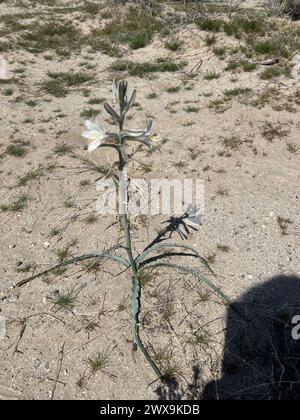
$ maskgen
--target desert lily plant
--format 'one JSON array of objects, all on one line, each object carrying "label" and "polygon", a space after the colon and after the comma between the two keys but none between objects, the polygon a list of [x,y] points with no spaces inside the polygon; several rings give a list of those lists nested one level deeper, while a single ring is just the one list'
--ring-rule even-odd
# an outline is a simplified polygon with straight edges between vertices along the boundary
[{"label": "desert lily plant", "polygon": [[[141,145],[151,149],[155,148],[156,136],[152,134],[153,120],[148,120],[145,129],[129,130],[125,128],[125,122],[126,114],[134,104],[136,93],[136,89],[129,96],[127,82],[123,81],[115,82],[113,84],[113,97],[118,106],[117,110],[107,103],[104,104],[104,108],[118,127],[118,132],[107,132],[98,121],[85,121],[85,130],[81,135],[91,141],[87,150],[92,151],[106,147],[112,148],[117,152],[118,160],[119,178],[118,182],[120,202],[119,207],[120,222],[124,231],[124,245],[107,248],[99,252],[91,252],[62,262],[44,271],[19,282],[16,287],[22,286],[41,276],[45,275],[65,266],[93,258],[105,258],[122,266],[130,272],[131,282],[131,295],[130,300],[134,350],[140,349],[158,377],[164,379],[163,374],[145,347],[140,337],[139,324],[139,316],[141,305],[141,277],[145,270],[157,267],[167,267],[193,276],[210,288],[227,304],[231,303],[224,293],[207,277],[198,270],[172,262],[170,259],[185,256],[196,258],[205,267],[208,272],[213,273],[206,260],[191,246],[181,243],[168,242],[167,237],[168,232],[170,238],[174,230],[181,231],[177,228],[184,226],[184,230],[180,238],[185,239],[189,230],[188,226],[193,229],[201,223],[201,216],[191,205],[182,217],[177,218],[173,217],[167,221],[168,225],[140,254],[134,255],[132,243],[130,224],[130,216],[128,212],[128,198],[125,171],[126,166],[130,159],[129,148],[131,142],[137,142]],[[116,252],[123,248],[123,256]],[[124,249],[127,254],[124,258]]]}]

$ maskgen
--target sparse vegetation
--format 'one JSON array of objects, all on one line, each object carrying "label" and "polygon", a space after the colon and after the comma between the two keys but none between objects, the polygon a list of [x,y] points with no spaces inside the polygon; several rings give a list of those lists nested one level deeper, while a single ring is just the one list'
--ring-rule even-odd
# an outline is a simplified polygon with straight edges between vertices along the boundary
[{"label": "sparse vegetation", "polygon": [[104,368],[107,367],[108,359],[107,355],[103,353],[97,353],[97,354],[90,357],[87,362],[91,372],[91,374],[94,374],[100,371],[103,371]]},{"label": "sparse vegetation", "polygon": [[222,47],[224,46],[220,47],[214,47],[213,50],[214,54],[220,58],[224,58],[224,57],[226,53],[226,47]]},{"label": "sparse vegetation", "polygon": [[58,310],[66,311],[70,311],[74,308],[77,295],[74,291],[69,291],[63,292],[57,291],[57,292],[53,294],[54,295],[48,297],[48,300],[53,304],[55,309]]},{"label": "sparse vegetation", "polygon": [[252,91],[250,90],[252,89],[248,88],[237,87],[237,88],[226,90],[224,92],[225,96],[229,97],[233,97],[243,95],[248,94]]},{"label": "sparse vegetation", "polygon": [[91,105],[99,105],[105,102],[105,98],[91,98],[88,100],[88,104]]},{"label": "sparse vegetation", "polygon": [[191,106],[190,105],[186,107],[185,110],[187,113],[198,113],[199,111],[199,107]]},{"label": "sparse vegetation", "polygon": [[21,144],[12,144],[7,147],[6,152],[9,155],[16,157],[22,157],[26,155],[27,151],[26,147],[25,147]]},{"label": "sparse vegetation", "polygon": [[85,219],[85,223],[88,224],[92,224],[96,223],[98,219],[96,215],[92,214],[88,215]]},{"label": "sparse vegetation", "polygon": [[290,218],[287,218],[280,216],[277,217],[277,222],[279,227],[281,231],[281,235],[286,236],[288,233],[288,228],[291,223],[292,225],[292,222]]},{"label": "sparse vegetation", "polygon": [[213,71],[211,71],[209,72],[204,75],[204,79],[207,80],[211,80],[218,79],[220,76],[220,74]]},{"label": "sparse vegetation", "polygon": [[15,93],[14,92],[12,88],[6,88],[8,89],[4,89],[2,92],[4,96],[11,96]]},{"label": "sparse vegetation", "polygon": [[[291,306],[286,308],[285,286],[290,284],[288,273],[297,273],[298,205],[299,200],[297,175],[300,90],[297,85],[300,44],[300,29],[275,0],[277,11],[248,3],[148,0],[0,1],[4,9],[0,16],[0,45],[4,66],[0,71],[0,87],[3,105],[0,112],[1,236],[0,267],[4,283],[0,291],[0,305],[4,316],[0,318],[0,342],[3,335],[3,317],[6,321],[7,333],[2,344],[2,393],[18,399],[109,398],[112,390],[116,398],[149,398],[184,400],[199,400],[216,393],[219,399],[244,399],[245,390],[250,399],[285,399],[298,392],[298,362],[277,348],[277,341],[294,349],[295,342],[290,338]],[[102,218],[98,202],[123,190],[120,173],[127,171],[129,190],[125,200],[136,199],[139,206],[147,196],[133,180],[144,178],[149,187],[153,179],[204,180],[206,209],[196,221],[185,212],[188,197],[177,195],[179,188],[171,188],[169,215],[159,214],[152,217],[152,199],[147,215],[126,214],[107,214]],[[272,295],[280,300],[280,313],[266,315],[272,325],[266,346],[258,341],[265,336],[264,306],[273,307]],[[78,137],[85,123],[84,134],[87,140],[99,139],[100,147],[90,155],[91,145]],[[109,361],[111,352],[104,348],[106,340],[116,349],[111,367]],[[237,339],[238,361],[231,347],[231,331]],[[291,287],[298,297],[296,276]],[[17,386],[11,386],[12,365]],[[141,363],[144,356],[154,372]],[[250,333],[257,321],[258,327],[253,338]],[[101,187],[113,181],[103,195]],[[162,207],[164,188],[158,191]],[[112,79],[114,83],[113,95],[108,90]],[[125,77],[132,89],[118,79]],[[134,86],[138,88],[137,97],[132,96]],[[229,300],[224,293],[230,294],[237,302]],[[258,318],[251,310],[259,308]],[[153,119],[156,132],[148,122]],[[175,207],[182,200],[181,211]],[[244,314],[252,320],[243,322]]]},{"label": "sparse vegetation", "polygon": [[204,39],[206,45],[209,46],[216,44],[217,40],[217,38],[215,34],[207,34]]},{"label": "sparse vegetation", "polygon": [[223,137],[223,143],[226,149],[229,149],[234,150],[238,149],[241,143],[241,141],[238,137],[234,136]]},{"label": "sparse vegetation", "polygon": [[64,97],[68,92],[70,87],[75,87],[87,82],[93,79],[94,76],[80,72],[48,72],[48,80],[43,81],[42,88],[48,93],[56,97]]},{"label": "sparse vegetation", "polygon": [[160,58],[154,62],[135,63],[130,61],[118,62],[112,66],[112,70],[120,72],[128,72],[129,76],[134,76],[143,77],[147,75],[152,73],[165,72],[175,72],[180,70],[186,65],[183,62],[177,63],[168,60],[164,58]]},{"label": "sparse vegetation", "polygon": [[217,245],[218,250],[220,250],[222,252],[227,252],[225,253],[229,252],[230,248],[228,245],[220,244]]},{"label": "sparse vegetation", "polygon": [[83,110],[80,115],[82,117],[86,119],[92,119],[96,117],[100,112],[101,111],[91,108],[89,109]]},{"label": "sparse vegetation", "polygon": [[165,42],[165,47],[171,51],[176,51],[180,49],[182,47],[183,43],[178,37],[174,37]]},{"label": "sparse vegetation", "polygon": [[223,26],[223,21],[219,19],[205,18],[203,18],[199,20],[198,19],[197,23],[200,29],[204,31],[217,32],[221,31]]},{"label": "sparse vegetation", "polygon": [[262,131],[262,136],[271,143],[275,138],[282,138],[286,137],[289,133],[289,130],[283,130],[281,124],[277,123],[278,124],[274,124],[270,122],[266,122],[263,126]]},{"label": "sparse vegetation", "polygon": [[30,170],[24,175],[19,177],[18,181],[17,186],[23,186],[27,185],[27,183],[40,178],[43,174],[43,169],[44,168],[40,167],[34,170]]},{"label": "sparse vegetation", "polygon": [[260,78],[263,80],[269,80],[282,75],[289,76],[290,72],[289,68],[287,67],[270,67],[266,69],[260,74]]},{"label": "sparse vegetation", "polygon": [[175,93],[179,92],[180,88],[181,88],[179,84],[178,86],[173,86],[166,89],[166,92],[171,93]]},{"label": "sparse vegetation", "polygon": [[297,144],[289,142],[287,144],[287,150],[288,152],[293,154],[298,152],[299,148],[297,145]]},{"label": "sparse vegetation", "polygon": [[158,95],[154,92],[152,92],[146,95],[147,100],[148,99],[157,99],[158,97]]},{"label": "sparse vegetation", "polygon": [[37,53],[41,53],[48,50],[53,50],[60,55],[69,55],[72,50],[79,48],[82,43],[82,36],[80,31],[70,22],[65,22],[61,23],[54,20],[49,20],[49,22],[36,25],[30,30],[32,31],[25,32],[17,44],[20,47],[25,49],[30,52]]},{"label": "sparse vegetation", "polygon": [[56,145],[53,151],[58,155],[61,156],[68,154],[72,152],[73,148],[72,146],[68,145],[65,143],[61,143]]},{"label": "sparse vegetation", "polygon": [[15,198],[8,204],[3,204],[0,206],[0,210],[3,212],[19,212],[23,210],[26,206],[29,199],[28,195],[23,193],[19,195]]},{"label": "sparse vegetation", "polygon": [[27,273],[29,272],[34,268],[32,264],[28,263],[24,265],[21,265],[21,266],[17,268],[17,272],[22,273]]}]

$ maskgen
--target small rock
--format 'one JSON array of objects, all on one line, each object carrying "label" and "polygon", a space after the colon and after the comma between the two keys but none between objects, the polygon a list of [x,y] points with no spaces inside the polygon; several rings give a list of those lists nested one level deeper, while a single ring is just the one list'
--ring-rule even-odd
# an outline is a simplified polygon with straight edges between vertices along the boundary
[{"label": "small rock", "polygon": [[272,210],[269,214],[269,217],[273,218],[275,214],[274,213]]},{"label": "small rock", "polygon": [[16,263],[16,267],[20,267],[23,263],[22,261],[17,261]]},{"label": "small rock", "polygon": [[45,241],[43,245],[44,248],[49,248],[50,244],[50,242],[46,241]]},{"label": "small rock", "polygon": [[9,304],[10,303],[15,303],[18,299],[18,295],[13,295],[9,296],[7,300]]}]

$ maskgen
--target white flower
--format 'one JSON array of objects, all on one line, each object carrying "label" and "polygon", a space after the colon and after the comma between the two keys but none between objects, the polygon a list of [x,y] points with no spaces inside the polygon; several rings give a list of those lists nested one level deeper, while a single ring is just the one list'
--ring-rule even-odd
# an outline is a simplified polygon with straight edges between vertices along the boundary
[{"label": "white flower", "polygon": [[88,151],[90,152],[96,149],[104,142],[107,137],[105,130],[101,127],[100,123],[91,121],[86,119],[85,124],[86,129],[87,130],[82,133],[82,137],[86,138],[92,141],[89,145],[88,147]]},{"label": "white flower", "polygon": [[198,209],[197,207],[192,205],[193,204],[189,204],[187,208],[185,213],[186,215],[187,216],[183,219],[186,224],[192,227],[197,229],[203,222],[203,215],[202,211],[200,207]]},{"label": "white flower", "polygon": [[146,128],[144,130],[134,129],[126,131],[123,131],[123,136],[126,137],[132,138],[138,140],[149,140],[153,127],[153,120],[151,119],[150,118],[147,122]]}]

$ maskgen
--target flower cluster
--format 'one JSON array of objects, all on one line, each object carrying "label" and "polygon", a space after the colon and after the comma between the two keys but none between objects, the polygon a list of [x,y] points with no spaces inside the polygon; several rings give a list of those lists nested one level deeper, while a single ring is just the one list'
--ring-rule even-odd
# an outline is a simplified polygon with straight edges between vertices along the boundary
[{"label": "flower cluster", "polygon": [[137,129],[125,130],[123,127],[125,115],[134,104],[136,93],[135,89],[128,100],[127,94],[127,82],[123,81],[114,81],[112,90],[114,100],[119,104],[119,110],[118,112],[107,103],[104,104],[104,107],[107,112],[114,121],[119,124],[119,133],[111,133],[106,131],[98,120],[85,120],[85,126],[86,130],[81,135],[91,141],[88,147],[88,151],[93,151],[101,146],[122,147],[126,141],[136,141],[145,145],[151,149],[155,146],[159,139],[158,135],[153,134],[153,122],[152,118],[147,121],[145,129]]}]

